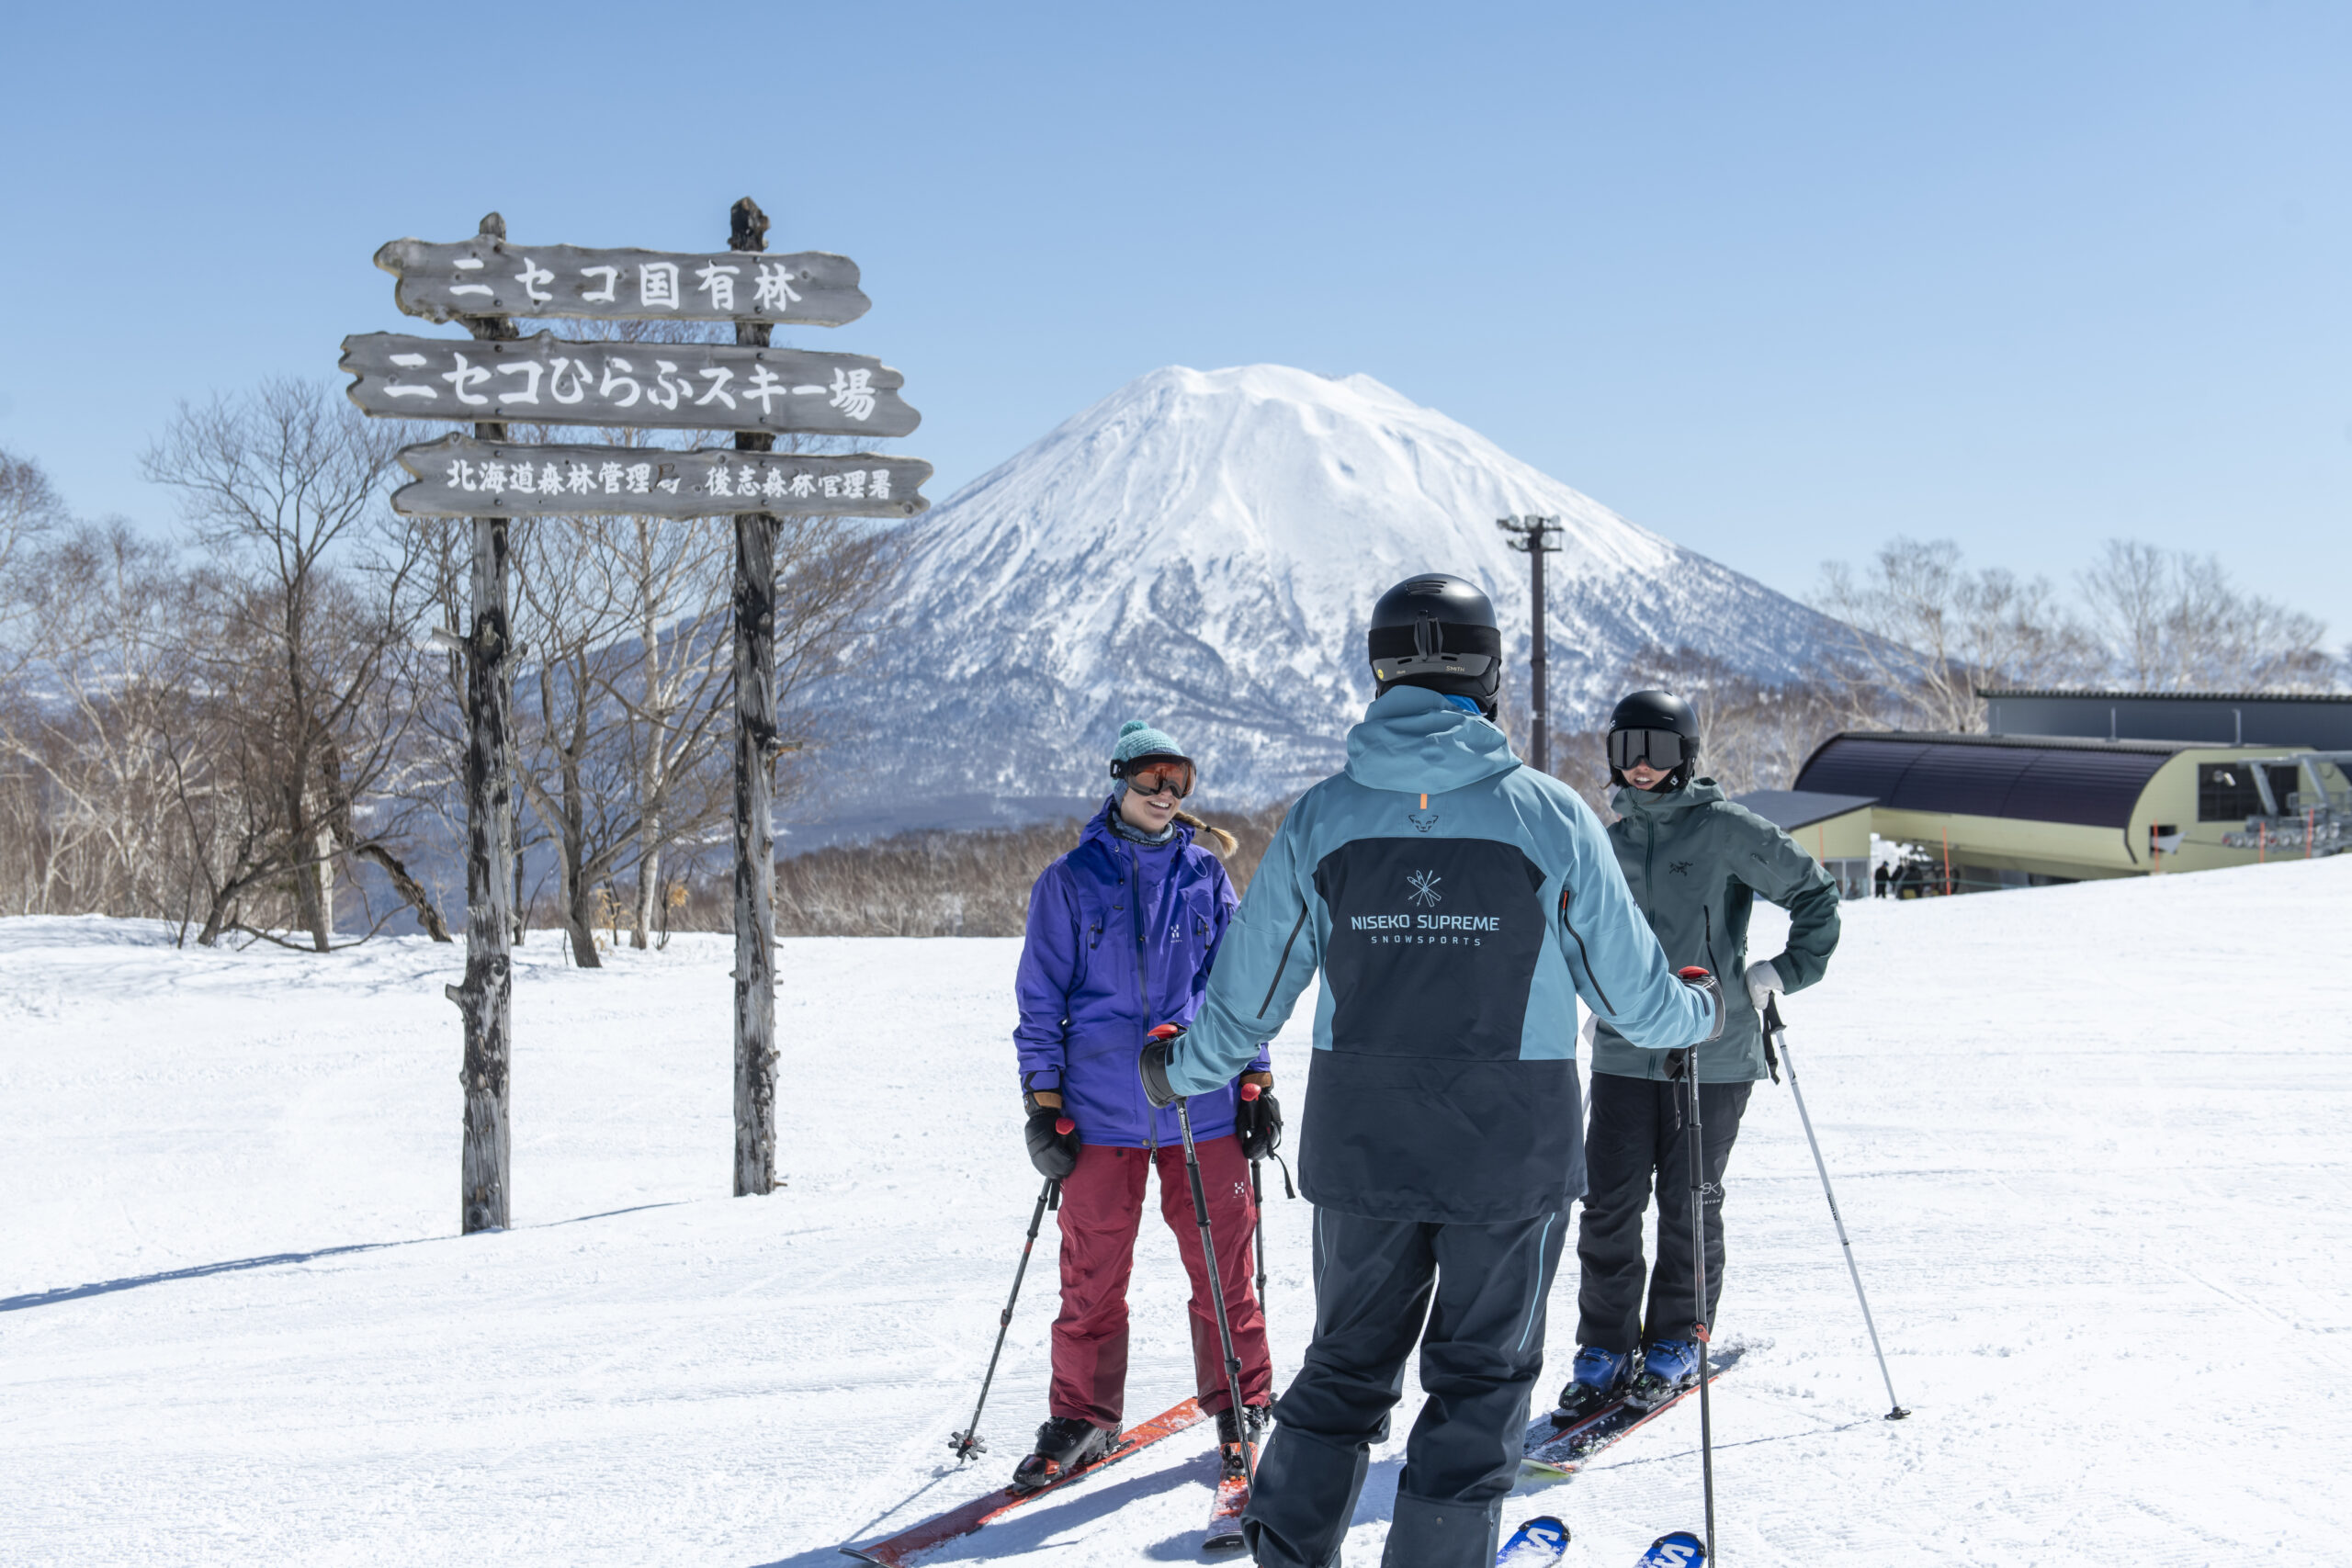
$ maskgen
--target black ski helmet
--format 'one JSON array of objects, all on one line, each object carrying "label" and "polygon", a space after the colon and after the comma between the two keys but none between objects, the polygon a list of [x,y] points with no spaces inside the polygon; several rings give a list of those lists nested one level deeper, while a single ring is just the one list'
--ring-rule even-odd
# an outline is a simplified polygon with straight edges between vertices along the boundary
[{"label": "black ski helmet", "polygon": [[1634,754],[1620,758],[1628,746],[1616,740],[1620,734],[1671,733],[1680,739],[1676,764],[1667,769],[1668,777],[1653,789],[1654,794],[1682,788],[1695,773],[1701,748],[1697,716],[1687,700],[1663,690],[1643,690],[1626,695],[1613,707],[1609,727],[1610,782],[1621,787],[1628,785],[1623,767],[1645,759],[1647,747],[1633,748]]},{"label": "black ski helmet", "polygon": [[1468,581],[1449,574],[1429,573],[1406,580],[1385,592],[1373,607],[1367,652],[1380,694],[1401,683],[1473,699],[1487,719],[1495,717],[1501,673],[1501,639],[1488,596]]}]

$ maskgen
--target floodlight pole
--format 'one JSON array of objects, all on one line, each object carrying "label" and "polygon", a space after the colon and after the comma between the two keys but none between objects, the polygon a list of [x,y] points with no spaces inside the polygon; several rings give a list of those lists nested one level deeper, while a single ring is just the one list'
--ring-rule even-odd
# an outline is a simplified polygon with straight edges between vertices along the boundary
[{"label": "floodlight pole", "polygon": [[1532,585],[1532,728],[1530,758],[1537,772],[1549,773],[1545,680],[1544,578],[1543,560],[1546,554],[1558,553],[1561,547],[1546,539],[1562,532],[1557,516],[1515,515],[1498,519],[1498,526],[1515,537],[1508,547],[1531,557]]}]

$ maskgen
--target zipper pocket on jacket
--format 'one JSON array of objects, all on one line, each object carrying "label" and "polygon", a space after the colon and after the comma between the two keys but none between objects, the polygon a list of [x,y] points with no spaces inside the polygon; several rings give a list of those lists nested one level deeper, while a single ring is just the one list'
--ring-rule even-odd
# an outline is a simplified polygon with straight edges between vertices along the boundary
[{"label": "zipper pocket on jacket", "polygon": [[1559,906],[1559,916],[1562,925],[1575,941],[1584,962],[1584,965],[1605,1010],[1613,1018],[1615,1010],[1612,1003],[1608,998],[1591,962],[1584,941],[1572,923],[1568,913],[1572,890],[1564,881]]},{"label": "zipper pocket on jacket", "polygon": [[1285,943],[1274,976],[1272,979],[1257,1016],[1262,1019],[1270,1009],[1272,998],[1278,988],[1281,977],[1285,971],[1292,950],[1307,917],[1309,907],[1303,899],[1300,913]]}]

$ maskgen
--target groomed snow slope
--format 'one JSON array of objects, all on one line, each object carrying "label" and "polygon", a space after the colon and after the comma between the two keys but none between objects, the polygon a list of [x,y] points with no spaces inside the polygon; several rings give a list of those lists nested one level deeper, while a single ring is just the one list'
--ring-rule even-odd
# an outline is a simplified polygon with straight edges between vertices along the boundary
[{"label": "groomed snow slope", "polygon": [[[0,1562],[831,1564],[835,1548],[999,1483],[1041,1413],[1050,1258],[1017,1317],[979,1467],[956,1472],[943,1445],[966,1418],[1036,1183],[1020,1152],[1008,1043],[1010,942],[802,942],[784,946],[783,1193],[730,1200],[727,955],[707,938],[591,974],[562,970],[543,937],[520,954],[513,1233],[456,1238],[456,953],[413,942],[323,958],[174,952],[152,927],[10,919],[0,936]],[[2345,1215],[2352,972],[2342,960],[2352,860],[1904,905],[1856,905],[1832,978],[1792,1005],[1795,1047],[1911,1420],[1892,1426],[1786,1089],[1759,1088],[1730,1174],[1731,1264],[1723,1332],[1754,1348],[1715,1405],[1726,1564],[2313,1563],[2340,1559],[2352,1506],[2335,1484],[2352,1444],[2352,1224]],[[1166,1449],[934,1559],[1110,1566],[1193,1561],[1212,1469],[1202,1437]],[[1506,1517],[1559,1511],[1577,1531],[1571,1562],[1623,1568],[1657,1532],[1697,1521],[1696,1413],[1663,1419],[1566,1485],[1515,1495]],[[1152,1221],[1139,1252],[1132,1416],[1187,1393],[1173,1243]],[[1271,1205],[1272,1316],[1285,1382],[1309,1320],[1306,1203]],[[1347,1547],[1350,1563],[1375,1562],[1417,1389],[1411,1388]],[[1574,1268],[1553,1298],[1554,1386],[1573,1333]],[[1277,1051],[1293,1085],[1306,1047],[1295,1028]]]}]

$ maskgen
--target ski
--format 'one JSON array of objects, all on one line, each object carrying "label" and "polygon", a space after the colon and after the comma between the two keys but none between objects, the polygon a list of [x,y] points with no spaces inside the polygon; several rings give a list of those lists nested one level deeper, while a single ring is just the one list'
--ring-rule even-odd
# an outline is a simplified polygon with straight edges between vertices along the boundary
[{"label": "ski", "polygon": [[842,1545],[840,1551],[850,1557],[892,1568],[911,1562],[919,1553],[967,1535],[1024,1505],[1053,1494],[1155,1443],[1209,1419],[1195,1398],[1189,1398],[1178,1405],[1122,1433],[1117,1444],[1101,1457],[1031,1491],[1016,1492],[1008,1487],[996,1490],[890,1537],[861,1545]]},{"label": "ski", "polygon": [[[1574,1472],[1589,1455],[1610,1445],[1695,1393],[1696,1383],[1647,1411],[1634,1407],[1622,1399],[1577,1423],[1564,1426],[1548,1415],[1531,1422],[1523,1437],[1522,1468],[1565,1476]],[[1710,1382],[1741,1359],[1741,1346],[1722,1347],[1710,1356]]]},{"label": "ski", "polygon": [[1239,1467],[1238,1453],[1230,1462],[1224,1462],[1221,1450],[1221,1472],[1204,1540],[1204,1550],[1213,1551],[1238,1549],[1246,1544],[1241,1526],[1241,1516],[1251,1497],[1247,1475]]},{"label": "ski", "polygon": [[1496,1560],[1496,1568],[1549,1568],[1564,1556],[1570,1536],[1569,1529],[1557,1517],[1539,1516],[1524,1522],[1500,1548]]},{"label": "ski", "polygon": [[1676,1531],[1658,1538],[1638,1561],[1635,1568],[1700,1568],[1708,1560],[1705,1547],[1696,1536],[1687,1531]]}]

